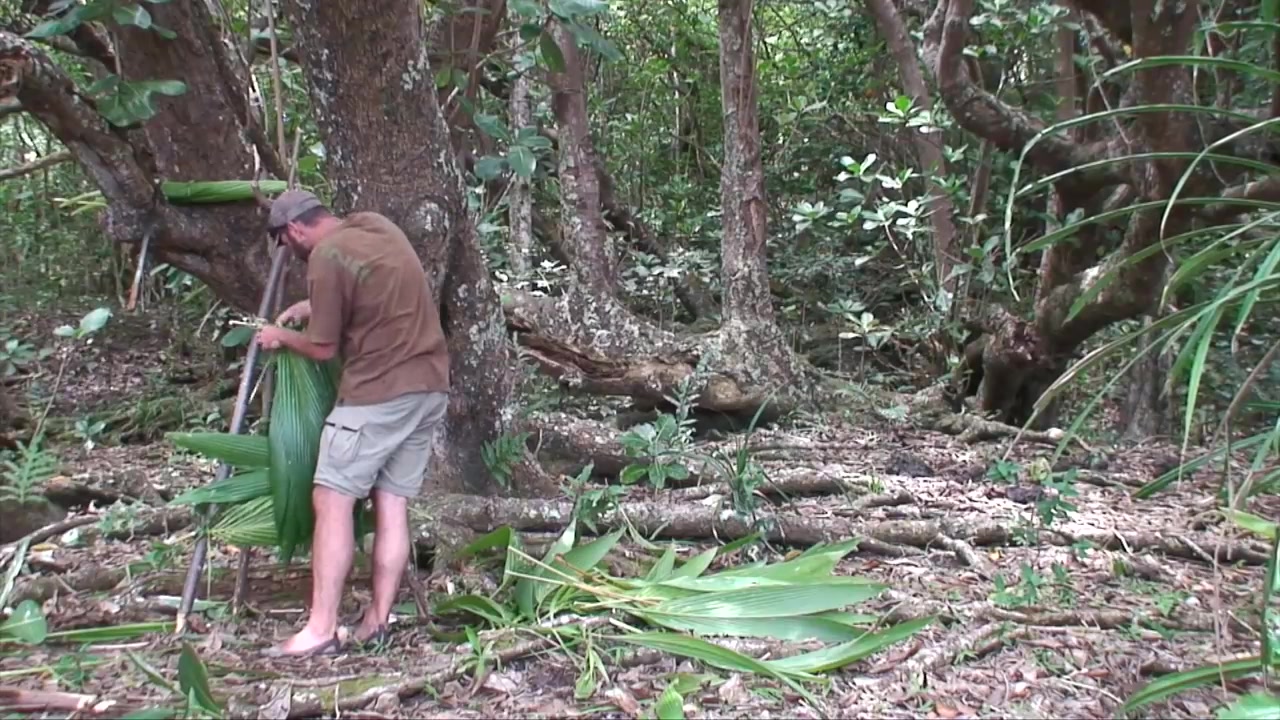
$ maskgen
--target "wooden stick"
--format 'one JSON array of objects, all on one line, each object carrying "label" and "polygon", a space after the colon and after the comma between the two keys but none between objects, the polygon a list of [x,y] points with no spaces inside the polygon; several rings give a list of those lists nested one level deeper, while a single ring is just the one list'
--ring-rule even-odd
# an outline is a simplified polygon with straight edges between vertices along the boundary
[{"label": "wooden stick", "polygon": [[[203,571],[208,551],[208,537],[203,533],[198,536],[186,577],[182,596],[175,624],[174,635],[181,635],[185,630],[187,617],[193,605],[200,575]],[[229,430],[229,434],[241,434],[260,349],[259,343],[251,341],[245,360],[238,395]],[[282,247],[275,254],[264,293],[259,308],[259,316],[267,314],[276,287],[281,283],[290,253],[287,248]],[[230,474],[232,466],[220,462],[215,480],[225,480]],[[205,517],[211,517],[217,511],[217,506],[210,504]]]},{"label": "wooden stick", "polygon": [[149,251],[149,244],[154,231],[154,226],[148,228],[144,235],[137,259],[137,265],[132,286],[129,293],[129,298],[125,309],[132,312],[136,307],[140,292],[141,285],[143,281],[143,276]]}]

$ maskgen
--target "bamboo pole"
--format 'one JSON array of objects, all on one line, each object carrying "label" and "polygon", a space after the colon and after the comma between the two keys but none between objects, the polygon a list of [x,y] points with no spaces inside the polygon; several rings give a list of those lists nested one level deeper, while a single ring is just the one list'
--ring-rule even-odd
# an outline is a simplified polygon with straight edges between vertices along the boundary
[{"label": "bamboo pole", "polygon": [[[186,577],[180,604],[176,618],[174,633],[181,635],[185,630],[187,617],[193,605],[200,577],[207,559],[208,539],[206,534],[199,533]],[[250,343],[244,363],[237,399],[229,429],[230,434],[241,434],[253,383],[260,347],[255,338]],[[266,286],[259,307],[259,317],[265,317],[269,310],[277,289],[281,285],[291,252],[286,246],[280,246],[274,255]],[[216,475],[216,481],[225,479],[230,476],[231,467],[225,463],[220,463]],[[208,519],[217,511],[217,505],[208,505],[205,515]]]}]

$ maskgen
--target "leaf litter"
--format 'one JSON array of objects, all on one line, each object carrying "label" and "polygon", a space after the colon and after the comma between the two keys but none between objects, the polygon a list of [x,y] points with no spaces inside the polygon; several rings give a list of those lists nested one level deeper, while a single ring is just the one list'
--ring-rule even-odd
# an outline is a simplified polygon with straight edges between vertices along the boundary
[{"label": "leaf litter", "polygon": [[[528,619],[491,631],[470,611],[419,622],[406,587],[389,647],[353,649],[331,658],[264,660],[257,651],[296,630],[304,620],[310,580],[305,565],[283,566],[257,552],[252,566],[248,612],[231,613],[238,552],[214,542],[196,619],[181,640],[169,633],[190,546],[190,518],[166,515],[167,502],[184,490],[209,483],[213,467],[163,441],[84,449],[69,443],[60,474],[84,486],[109,491],[123,501],[71,507],[65,520],[93,520],[27,546],[8,606],[31,594],[47,623],[45,641],[30,646],[6,642],[0,662],[0,689],[111,701],[108,711],[175,706],[185,674],[186,695],[248,717],[327,715],[358,698],[368,699],[348,717],[501,717],[530,716],[639,717],[1113,717],[1126,697],[1156,677],[1210,661],[1257,653],[1257,640],[1242,619],[1255,618],[1260,567],[1247,562],[1213,562],[1202,539],[1225,530],[1205,525],[1213,479],[1203,472],[1148,500],[1133,500],[1128,491],[1161,473],[1178,449],[1151,444],[1114,453],[1082,470],[1071,512],[1025,544],[853,550],[837,559],[830,576],[879,582],[885,590],[851,602],[844,610],[899,623],[930,616],[938,620],[852,664],[824,673],[825,683],[792,683],[785,677],[701,662],[671,652],[654,630],[711,629],[709,616],[683,614],[678,599],[637,603],[637,575],[612,570],[652,566],[668,543],[649,553],[623,533],[594,574],[563,577],[527,554],[526,573],[576,584],[599,605],[630,608],[590,631],[572,652]],[[998,523],[1031,534],[1037,503],[1011,491],[1022,484],[991,479],[1005,443],[965,444],[948,435],[897,428],[850,427],[833,418],[823,425],[758,432],[754,455],[768,473],[779,477],[801,466],[834,476],[874,478],[882,495],[902,491],[912,502],[865,507],[852,495],[797,496],[772,502],[804,517],[943,518],[954,524]],[[187,360],[147,351],[139,342],[126,354],[104,353],[83,359],[97,368],[71,372],[63,413],[73,416],[138,394],[138,377],[154,377]],[[469,603],[475,611],[519,614],[520,606],[555,607],[563,591],[542,582],[530,596],[492,610],[459,598],[489,596],[503,581],[503,565],[487,566],[477,558],[427,579],[432,608]],[[1144,709],[1152,717],[1202,717],[1252,684],[1235,682],[1171,696]],[[760,637],[714,638],[717,644],[774,667],[813,645]],[[800,553],[753,543],[711,563],[698,578],[715,577],[756,560],[773,566]],[[342,608],[352,620],[367,601],[368,565],[359,557]],[[1018,445],[1009,459],[1023,471],[1041,461],[1043,449]],[[719,545],[682,541],[675,569]],[[1257,515],[1280,516],[1275,498],[1263,498]],[[0,554],[7,569],[20,550],[11,543]],[[193,656],[207,677],[193,686]],[[654,502],[679,491],[652,491]]]}]

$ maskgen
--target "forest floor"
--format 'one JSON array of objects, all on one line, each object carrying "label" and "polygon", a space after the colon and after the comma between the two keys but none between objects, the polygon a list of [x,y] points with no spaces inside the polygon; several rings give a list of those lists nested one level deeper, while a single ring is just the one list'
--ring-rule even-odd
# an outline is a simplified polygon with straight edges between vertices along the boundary
[{"label": "forest floor", "polygon": [[[118,715],[121,708],[182,706],[157,676],[175,685],[183,642],[191,644],[207,668],[214,697],[246,716],[293,717],[347,707],[342,717],[653,717],[655,701],[674,679],[682,680],[686,717],[1110,718],[1130,694],[1163,674],[1258,652],[1257,614],[1266,548],[1214,517],[1214,477],[1203,472],[1148,500],[1135,500],[1131,492],[1168,468],[1177,446],[1158,443],[1101,452],[1077,472],[1072,510],[1040,532],[1041,543],[990,542],[977,527],[1004,526],[1015,539],[1036,525],[1037,497],[1014,479],[1053,448],[1019,444],[1002,464],[1008,441],[967,444],[947,435],[884,422],[860,425],[834,416],[759,432],[750,439],[754,459],[779,477],[806,468],[824,477],[873,478],[882,503],[869,503],[853,493],[775,499],[774,511],[817,522],[854,518],[866,524],[918,521],[972,529],[917,546],[877,535],[843,558],[835,572],[881,581],[890,589],[854,610],[902,619],[933,613],[942,618],[908,640],[829,675],[830,683],[814,688],[817,706],[771,679],[719,670],[671,656],[605,653],[604,676],[584,686],[582,658],[545,647],[477,675],[472,644],[440,641],[417,618],[407,585],[389,646],[321,658],[270,661],[258,653],[302,626],[309,586],[305,563],[284,568],[259,556],[252,568],[249,612],[234,616],[229,609],[237,557],[233,549],[214,545],[199,613],[182,639],[160,626],[142,635],[53,636],[37,646],[0,645],[0,706],[12,704],[15,690],[44,691],[53,704],[89,701],[79,716]],[[7,528],[8,539],[52,523],[65,522],[66,532],[46,532],[28,548],[10,605],[25,596],[41,600],[51,632],[171,621],[193,541],[189,514],[164,505],[180,491],[210,481],[214,468],[143,432],[163,398],[182,398],[184,422],[222,430],[213,405],[192,399],[194,382],[222,376],[215,346],[176,342],[168,321],[119,313],[96,342],[70,359],[49,417],[68,429],[107,415],[135,417],[132,443],[87,446],[68,433],[59,447],[59,482],[99,497],[90,507],[25,518],[31,527]],[[1239,682],[1184,693],[1142,709],[1139,717],[1200,718],[1251,686]],[[24,370],[23,389],[36,396],[49,393],[58,365],[55,354]],[[433,606],[467,584],[447,574],[422,571]],[[51,327],[80,318],[68,315],[9,322],[24,337],[50,337]],[[344,612],[353,616],[367,599],[368,565],[358,560]],[[669,503],[673,516],[687,510],[689,494],[647,490],[650,503]],[[757,543],[718,563],[777,557],[775,549]],[[1280,504],[1270,497],[1250,510],[1267,518],[1280,517]],[[787,655],[786,643],[756,643],[753,650]],[[679,542],[682,558],[716,542]],[[18,543],[0,549],[0,566],[10,567]],[[1230,546],[1237,561],[1212,557]]]}]

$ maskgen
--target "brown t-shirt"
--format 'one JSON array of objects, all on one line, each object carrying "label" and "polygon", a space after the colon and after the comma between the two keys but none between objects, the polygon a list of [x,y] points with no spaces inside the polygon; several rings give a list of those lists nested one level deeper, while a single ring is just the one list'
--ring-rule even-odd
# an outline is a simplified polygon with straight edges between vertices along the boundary
[{"label": "brown t-shirt", "polygon": [[313,247],[308,262],[308,291],[312,311],[306,334],[313,343],[337,344],[344,364],[337,403],[348,405],[364,405],[382,402],[410,392],[443,392],[449,390],[449,357],[427,274],[403,232],[387,218],[371,211],[351,214]]}]

